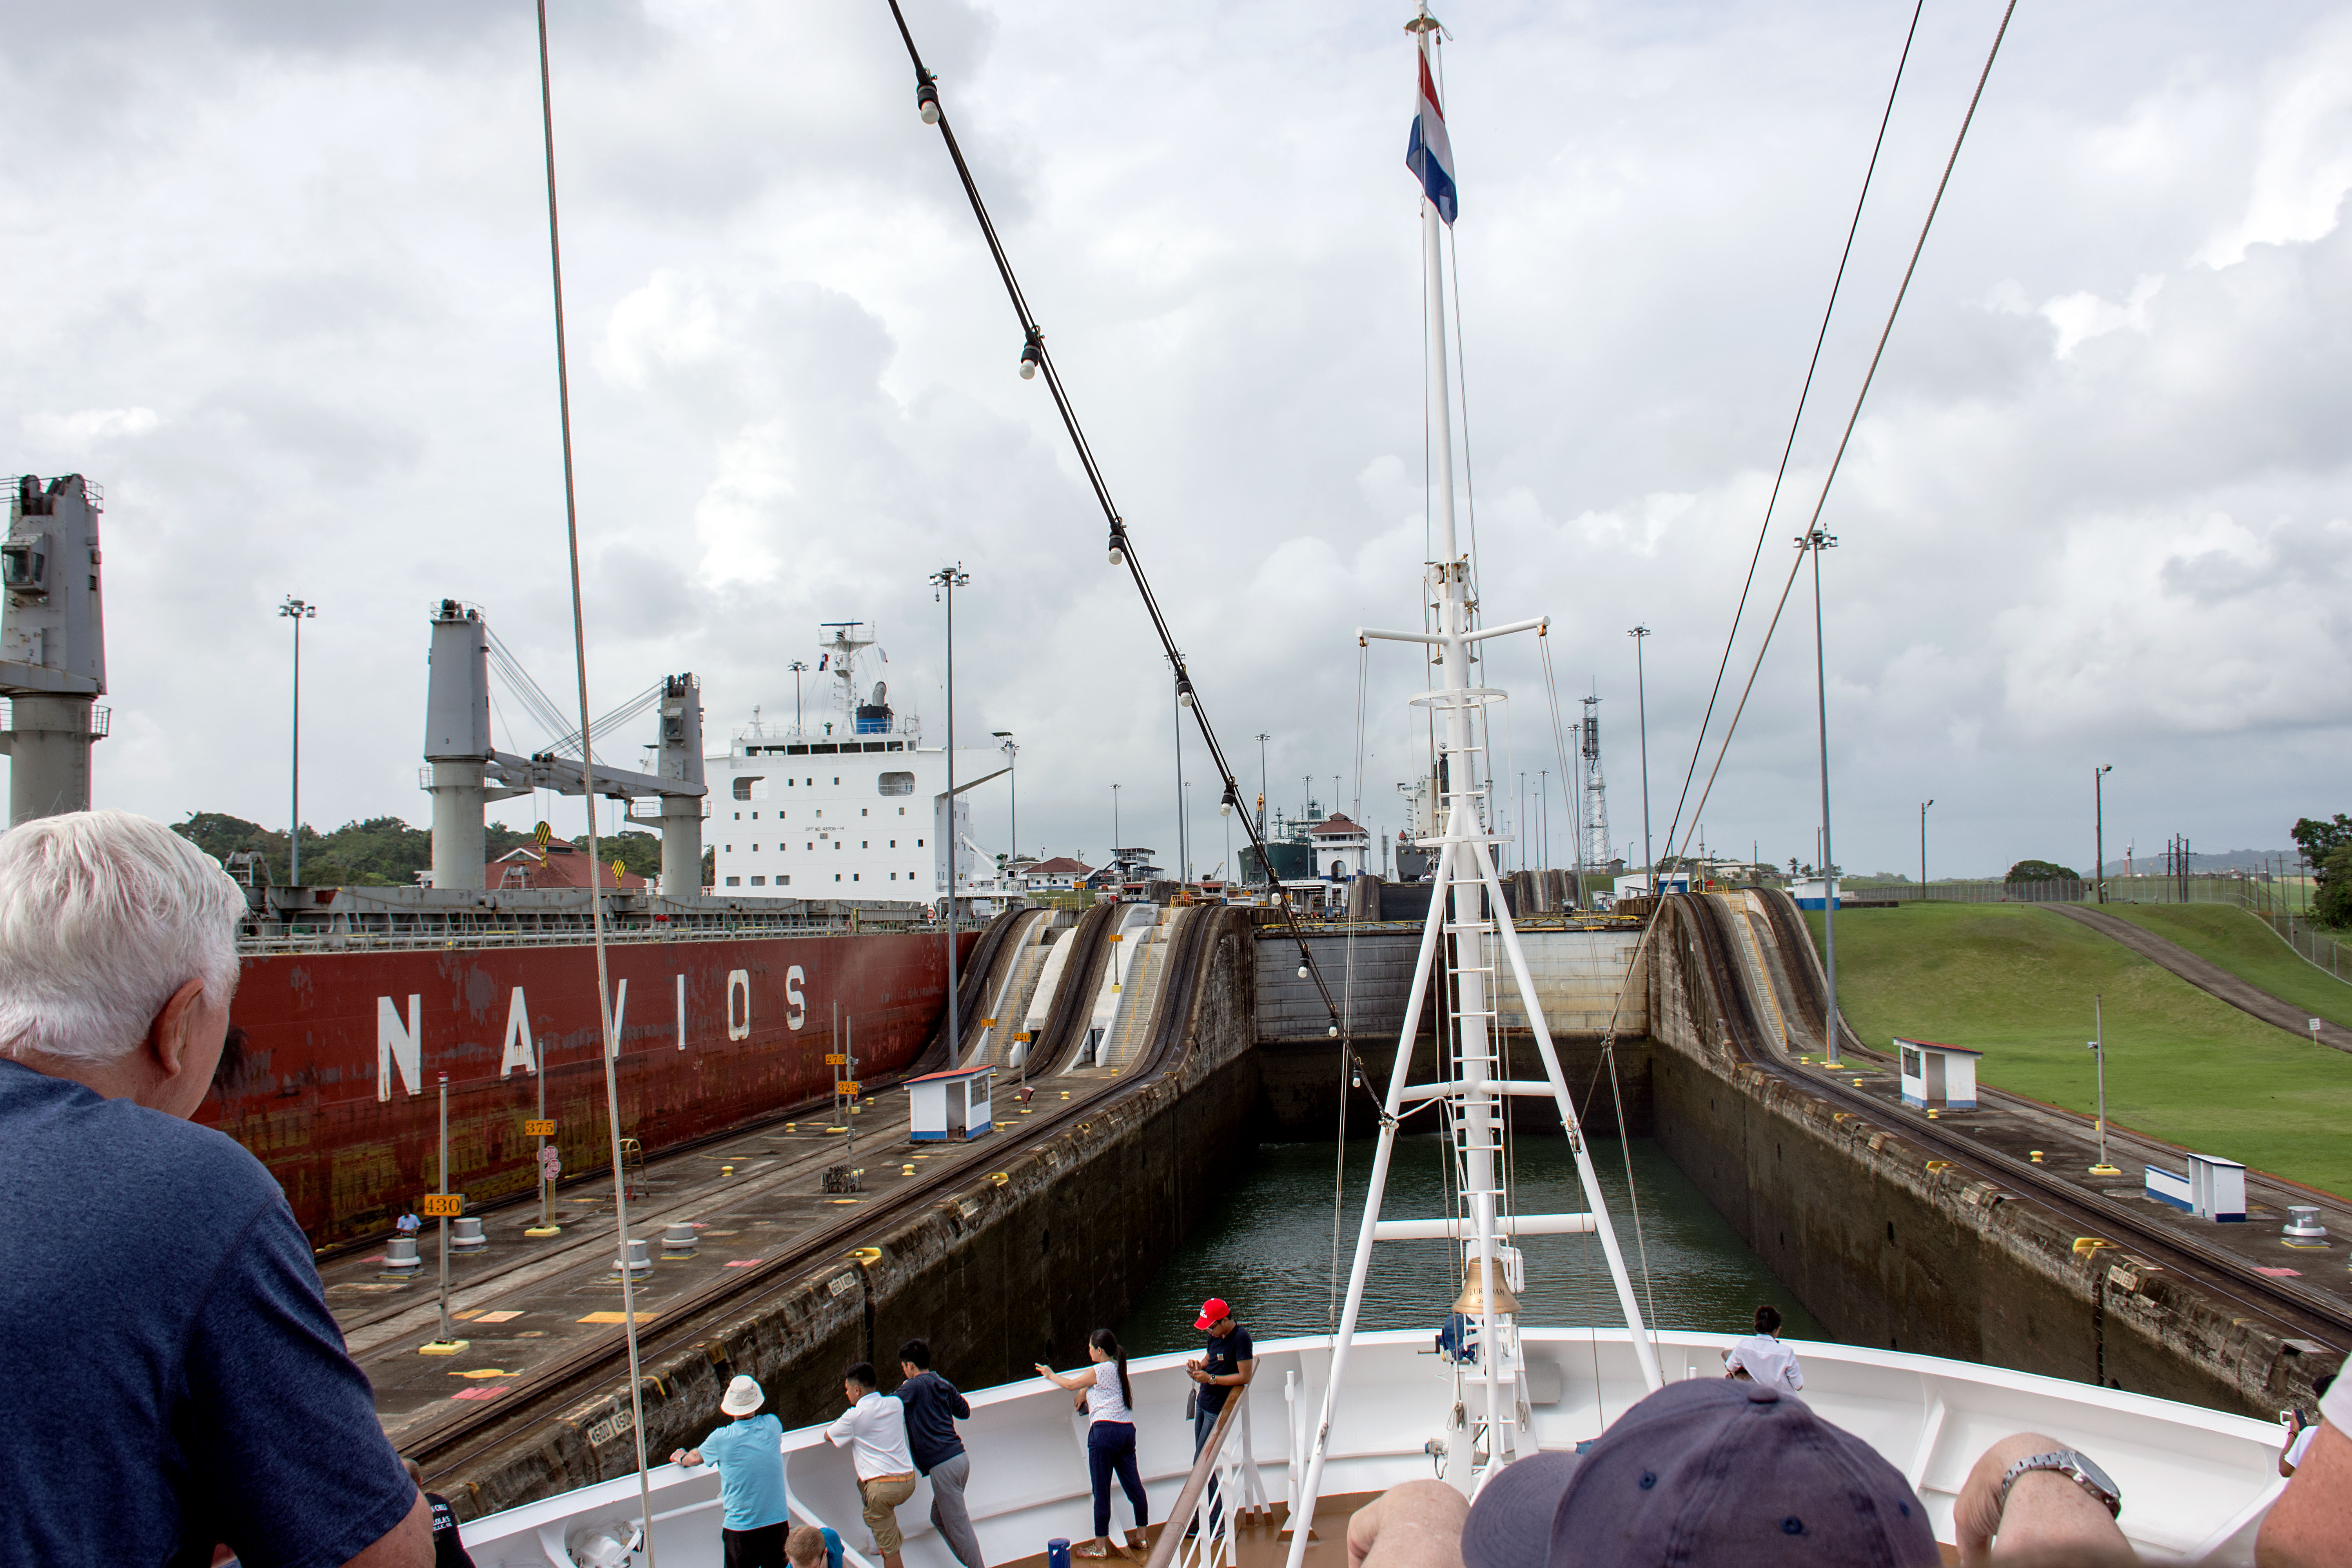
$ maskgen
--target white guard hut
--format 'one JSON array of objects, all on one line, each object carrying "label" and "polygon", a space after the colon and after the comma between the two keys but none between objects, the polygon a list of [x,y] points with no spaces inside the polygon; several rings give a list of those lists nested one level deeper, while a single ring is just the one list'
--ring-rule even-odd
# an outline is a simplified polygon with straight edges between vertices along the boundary
[{"label": "white guard hut", "polygon": [[1977,1062],[1982,1052],[1937,1043],[1896,1037],[1894,1042],[1900,1055],[1902,1099],[1908,1107],[1971,1110],[1977,1107],[1976,1080]]},{"label": "white guard hut", "polygon": [[919,1076],[908,1081],[913,1142],[965,1142],[992,1131],[991,1084],[994,1069],[992,1066],[981,1066]]}]

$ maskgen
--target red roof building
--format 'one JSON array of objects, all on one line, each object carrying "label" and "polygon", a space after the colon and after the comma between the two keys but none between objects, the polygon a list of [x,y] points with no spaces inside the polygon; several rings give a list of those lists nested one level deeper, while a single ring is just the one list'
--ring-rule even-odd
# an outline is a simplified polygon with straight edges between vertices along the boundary
[{"label": "red roof building", "polygon": [[[484,887],[492,890],[506,889],[580,889],[589,886],[588,858],[585,851],[569,843],[551,839],[544,854],[533,847],[520,847],[486,866]],[[625,871],[616,881],[609,860],[595,867],[597,886],[604,889],[644,890],[652,885],[648,878]]]}]

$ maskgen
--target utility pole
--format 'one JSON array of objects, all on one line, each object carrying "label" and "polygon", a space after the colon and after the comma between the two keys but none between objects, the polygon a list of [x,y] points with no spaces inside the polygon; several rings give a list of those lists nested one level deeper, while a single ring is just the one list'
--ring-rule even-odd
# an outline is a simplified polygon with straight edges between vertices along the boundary
[{"label": "utility pole", "polygon": [[1124,864],[1121,859],[1122,850],[1117,841],[1120,836],[1118,816],[1118,793],[1121,787],[1120,784],[1113,783],[1110,786],[1113,793],[1114,823],[1113,842],[1111,848],[1111,862],[1124,868]]},{"label": "utility pole", "polygon": [[290,757],[289,885],[299,886],[299,635],[303,619],[315,618],[316,607],[298,598],[288,596],[278,608],[280,616],[293,620],[292,715]]},{"label": "utility pole", "polygon": [[[1271,736],[1266,732],[1260,732],[1255,737],[1261,747],[1261,787],[1258,793],[1256,816],[1257,836],[1260,842],[1264,841],[1266,826],[1265,808],[1266,805],[1267,775],[1266,743]],[[1266,872],[1267,868],[1261,866],[1261,872]]]},{"label": "utility pole", "polygon": [[2103,778],[2113,770],[2112,764],[2097,766],[2094,771],[2095,795],[2095,831],[2094,901],[2102,904],[2105,903],[2103,849]]},{"label": "utility pole", "polygon": [[1819,726],[1821,789],[1822,805],[1821,854],[1823,897],[1825,968],[1827,989],[1824,1020],[1824,1066],[1833,1069],[1841,1067],[1834,925],[1838,894],[1832,834],[1831,799],[1826,740],[1825,655],[1820,570],[1821,553],[1838,543],[1835,538],[1816,527],[1799,539],[1798,547],[1811,552],[1816,616],[1817,715]]},{"label": "utility pole", "polygon": [[1923,902],[1927,898],[1927,841],[1926,837],[1927,812],[1935,803],[1932,797],[1921,804],[1919,839],[1920,843],[1921,896]]},{"label": "utility pole", "polygon": [[1637,708],[1639,712],[1643,825],[1643,869],[1650,879],[1649,891],[1655,895],[1654,859],[1651,835],[1650,790],[1647,770],[1645,686],[1645,671],[1643,655],[1644,641],[1653,632],[1645,626],[1637,626],[1626,634],[1635,639],[1637,655]]},{"label": "utility pole", "polygon": [[969,584],[970,577],[959,565],[944,566],[928,578],[936,585],[935,601],[944,598],[946,612],[947,790],[945,799],[947,872],[946,922],[949,1029],[947,1038],[950,1061],[960,1059],[961,1041],[957,991],[956,909],[958,837],[956,828],[955,752],[953,694],[952,598],[954,588]]}]

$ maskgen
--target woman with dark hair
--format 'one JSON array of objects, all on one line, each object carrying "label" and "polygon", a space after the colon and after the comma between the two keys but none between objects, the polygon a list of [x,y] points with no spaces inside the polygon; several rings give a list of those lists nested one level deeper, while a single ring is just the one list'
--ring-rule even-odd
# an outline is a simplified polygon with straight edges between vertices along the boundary
[{"label": "woman with dark hair", "polygon": [[1094,1508],[1095,1538],[1075,1549],[1075,1557],[1108,1558],[1114,1549],[1110,1538],[1110,1480],[1115,1472],[1131,1507],[1136,1523],[1128,1539],[1130,1549],[1139,1545],[1149,1522],[1147,1499],[1137,1464],[1135,1426],[1125,1352],[1109,1329],[1097,1329],[1089,1338],[1089,1357],[1094,1365],[1087,1372],[1061,1374],[1041,1363],[1034,1365],[1038,1374],[1066,1389],[1078,1391],[1077,1407],[1089,1415],[1087,1447]]},{"label": "woman with dark hair", "polygon": [[1754,1332],[1737,1341],[1725,1354],[1726,1376],[1762,1383],[1782,1392],[1794,1393],[1803,1388],[1803,1379],[1795,1354],[1780,1343],[1778,1334],[1783,1320],[1776,1309],[1769,1305],[1759,1305],[1754,1313]]}]

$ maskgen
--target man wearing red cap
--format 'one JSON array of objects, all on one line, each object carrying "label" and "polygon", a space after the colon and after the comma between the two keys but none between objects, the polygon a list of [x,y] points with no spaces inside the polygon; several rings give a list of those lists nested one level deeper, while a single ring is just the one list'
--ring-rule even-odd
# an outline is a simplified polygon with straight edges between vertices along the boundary
[{"label": "man wearing red cap", "polygon": [[1195,1456],[1196,1461],[1234,1388],[1247,1386],[1254,1375],[1256,1363],[1250,1334],[1235,1321],[1229,1304],[1221,1298],[1212,1298],[1202,1305],[1195,1328],[1210,1335],[1203,1356],[1187,1362],[1188,1373],[1197,1385],[1195,1415]]}]

